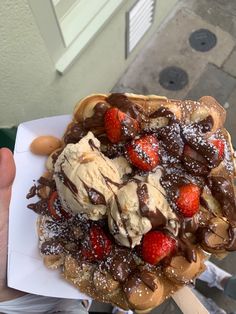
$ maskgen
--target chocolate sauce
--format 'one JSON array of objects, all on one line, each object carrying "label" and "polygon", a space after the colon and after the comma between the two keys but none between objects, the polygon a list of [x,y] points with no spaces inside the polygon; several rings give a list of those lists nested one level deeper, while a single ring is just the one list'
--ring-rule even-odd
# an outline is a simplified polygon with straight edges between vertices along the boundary
[{"label": "chocolate sauce", "polygon": [[29,199],[37,195],[37,189],[36,185],[33,185],[30,189],[27,195],[26,196],[27,199]]},{"label": "chocolate sauce", "polygon": [[158,287],[157,280],[157,278],[155,274],[151,273],[150,272],[146,270],[142,270],[139,274],[139,276],[142,282],[150,289],[154,292]]},{"label": "chocolate sauce", "polygon": [[137,194],[139,202],[139,210],[142,216],[148,218],[151,224],[153,229],[157,229],[159,227],[163,227],[167,224],[167,220],[166,218],[158,208],[157,210],[157,207],[155,212],[151,211],[150,210],[148,206],[149,198],[147,185],[145,183],[143,184],[140,182],[138,182],[137,187]]},{"label": "chocolate sauce", "polygon": [[[118,199],[117,195],[113,196],[115,197],[116,205],[117,203],[117,208],[119,212],[121,220],[123,227],[126,232],[126,235],[130,245],[131,248],[132,246],[132,239],[129,234],[127,228],[125,219],[123,217],[123,212]],[[112,218],[114,222],[114,218],[112,216]]]},{"label": "chocolate sauce", "polygon": [[64,140],[65,144],[73,143],[74,144],[76,143],[86,135],[88,131],[84,129],[83,123],[81,122],[76,122],[78,123],[74,123],[69,129],[64,136]]},{"label": "chocolate sauce", "polygon": [[58,176],[58,177],[63,183],[71,192],[72,194],[77,195],[78,191],[77,187],[76,186],[68,177],[64,171],[62,167],[62,164],[60,167],[60,172],[55,174],[59,175]]},{"label": "chocolate sauce", "polygon": [[137,120],[140,121],[141,117],[141,116],[144,112],[142,106],[139,105],[129,100],[127,96],[123,94],[118,93],[114,93],[107,97],[107,102],[114,107],[116,107],[120,110],[128,115],[128,116]]},{"label": "chocolate sauce", "polygon": [[42,200],[41,200],[37,202],[32,204],[28,204],[27,207],[28,208],[32,210],[36,213],[40,215],[43,215],[48,214],[48,200],[44,199]]},{"label": "chocolate sauce", "polygon": [[101,172],[101,174],[105,181],[107,186],[110,187],[110,184],[115,186],[119,188],[120,188],[125,184],[121,184],[114,181],[109,178],[103,174]]},{"label": "chocolate sauce", "polygon": [[195,249],[190,241],[183,235],[178,238],[178,251],[184,255],[184,256],[190,263],[194,261],[195,263],[197,260],[196,249]]},{"label": "chocolate sauce", "polygon": [[112,250],[111,256],[107,259],[106,264],[106,266],[109,272],[110,272],[114,279],[120,282],[125,282],[125,281],[128,277],[130,275],[135,271],[136,267],[137,267],[131,251],[130,250],[125,248],[117,247],[113,252]]},{"label": "chocolate sauce", "polygon": [[222,209],[223,214],[228,218],[230,222],[236,225],[236,201],[235,196],[234,189],[230,182],[224,178],[219,176],[214,177],[212,176],[208,178],[208,185],[210,189],[212,194],[220,204]]},{"label": "chocolate sauce", "polygon": [[154,119],[152,118],[164,117],[168,119],[169,119],[169,123],[174,121],[178,121],[177,120],[173,112],[171,112],[168,108],[162,107],[159,108],[159,109],[152,113],[149,117],[149,118]]},{"label": "chocolate sauce", "polygon": [[198,133],[196,128],[192,125],[188,126],[186,126],[182,128],[182,136],[185,143],[189,145],[192,149],[199,153],[206,161],[209,168],[214,168],[218,166],[221,161],[218,156],[218,152],[214,145],[209,143],[200,133]]},{"label": "chocolate sauce", "polygon": [[52,187],[54,188],[55,186],[55,182],[51,179],[46,178],[42,176],[38,179],[38,183],[45,186]]},{"label": "chocolate sauce", "polygon": [[89,143],[90,146],[93,151],[96,150],[100,151],[99,150],[99,149],[95,144],[93,140],[94,139],[89,139],[88,143]]},{"label": "chocolate sauce", "polygon": [[95,106],[93,110],[94,112],[92,116],[88,118],[85,119],[83,123],[83,128],[89,131],[90,130],[95,131],[95,133],[99,131],[99,133],[104,132],[104,116],[109,106],[107,103],[103,102],[98,102]]},{"label": "chocolate sauce", "polygon": [[196,129],[197,133],[205,133],[211,131],[212,127],[213,127],[214,123],[213,117],[210,115],[208,116],[204,119],[198,122],[192,124],[193,128]]},{"label": "chocolate sauce", "polygon": [[160,128],[157,131],[157,137],[162,143],[164,147],[169,154],[177,157],[182,155],[184,146],[184,144],[183,140],[181,136],[181,128],[179,123],[173,123],[173,124]]},{"label": "chocolate sauce", "polygon": [[95,189],[88,186],[85,182],[81,180],[86,191],[88,195],[90,202],[94,205],[107,205],[104,195]]}]

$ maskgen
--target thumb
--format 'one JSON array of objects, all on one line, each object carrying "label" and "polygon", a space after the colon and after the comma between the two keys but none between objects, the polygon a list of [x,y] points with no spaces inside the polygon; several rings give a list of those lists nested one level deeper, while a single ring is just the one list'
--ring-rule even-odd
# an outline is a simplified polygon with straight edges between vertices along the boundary
[{"label": "thumb", "polygon": [[15,165],[12,153],[8,148],[1,148],[0,151],[0,190],[2,190],[10,188],[13,182],[15,175]]}]

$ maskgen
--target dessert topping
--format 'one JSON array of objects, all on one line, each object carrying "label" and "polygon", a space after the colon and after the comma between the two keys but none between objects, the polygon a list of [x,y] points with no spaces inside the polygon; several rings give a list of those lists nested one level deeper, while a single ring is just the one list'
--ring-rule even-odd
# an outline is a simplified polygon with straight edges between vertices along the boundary
[{"label": "dessert topping", "polygon": [[144,261],[154,265],[158,264],[161,260],[173,252],[176,247],[176,240],[171,237],[165,233],[164,233],[160,231],[151,231],[144,235],[144,236],[142,244],[142,254]]},{"label": "dessert topping", "polygon": [[145,171],[149,171],[153,169],[158,165],[159,161],[158,146],[158,142],[155,137],[156,136],[150,135],[146,135],[132,141],[131,143],[127,144],[126,149],[127,156],[130,162],[135,166],[140,169]]}]

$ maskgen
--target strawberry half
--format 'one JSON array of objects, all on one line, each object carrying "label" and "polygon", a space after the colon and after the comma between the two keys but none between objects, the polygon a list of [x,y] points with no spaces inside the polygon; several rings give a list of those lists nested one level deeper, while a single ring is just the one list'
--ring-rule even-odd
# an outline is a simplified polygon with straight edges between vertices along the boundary
[{"label": "strawberry half", "polygon": [[138,121],[137,121],[118,109],[114,107],[107,110],[104,117],[104,123],[107,136],[109,140],[113,143],[117,143],[121,141],[130,139],[135,137],[139,130],[139,125]]},{"label": "strawberry half", "polygon": [[218,155],[219,159],[223,159],[224,157],[224,148],[225,146],[223,140],[219,139],[214,139],[209,142],[214,145],[218,152]]},{"label": "strawberry half", "polygon": [[57,191],[54,191],[50,196],[48,202],[48,209],[50,214],[54,219],[58,220],[65,219],[69,219],[71,216],[71,214],[65,211],[62,207],[61,202],[58,195]]},{"label": "strawberry half", "polygon": [[190,183],[185,185],[184,185],[179,188],[179,195],[176,201],[176,203],[181,214],[185,217],[191,217],[198,212],[200,204],[200,189],[197,185]]},{"label": "strawberry half", "polygon": [[176,247],[176,240],[171,237],[168,235],[160,231],[151,231],[144,235],[142,243],[142,256],[144,261],[154,265],[158,264],[161,260],[173,252]]},{"label": "strawberry half", "polygon": [[134,140],[126,146],[126,150],[127,156],[130,162],[135,166],[140,169],[145,171],[149,171],[153,169],[157,166],[159,162],[158,147],[158,142],[156,138],[152,135],[146,135],[138,139]]},{"label": "strawberry half", "polygon": [[84,258],[87,260],[91,261],[102,260],[110,253],[111,249],[111,241],[100,226],[93,226],[89,231],[89,232],[85,239],[82,243],[82,247],[81,251]]}]

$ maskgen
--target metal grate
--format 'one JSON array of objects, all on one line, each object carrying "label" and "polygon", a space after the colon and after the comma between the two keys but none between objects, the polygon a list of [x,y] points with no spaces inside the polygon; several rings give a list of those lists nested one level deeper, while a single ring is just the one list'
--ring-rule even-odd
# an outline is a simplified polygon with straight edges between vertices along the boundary
[{"label": "metal grate", "polygon": [[168,90],[176,91],[179,90],[183,89],[188,83],[188,76],[187,72],[182,69],[178,67],[172,66],[171,66],[162,70],[159,76],[159,82],[161,86]]},{"label": "metal grate", "polygon": [[126,15],[126,57],[128,56],[131,51],[132,51],[148,30],[152,24],[153,23],[155,6],[155,0],[138,0]]},{"label": "metal grate", "polygon": [[192,48],[198,51],[205,52],[211,50],[217,43],[217,38],[215,34],[210,31],[206,29],[199,29],[191,34],[189,38],[189,41]]}]

